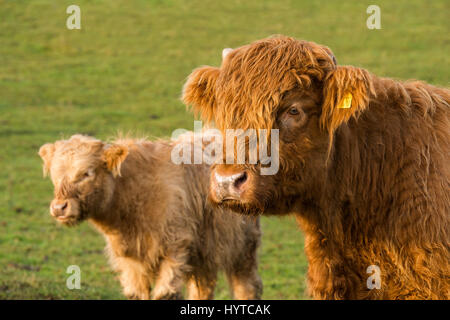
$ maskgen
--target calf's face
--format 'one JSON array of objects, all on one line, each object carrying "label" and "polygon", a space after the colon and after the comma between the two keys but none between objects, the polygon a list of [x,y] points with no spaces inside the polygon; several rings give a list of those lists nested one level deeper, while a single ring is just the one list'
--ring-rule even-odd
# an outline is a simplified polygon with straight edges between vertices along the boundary
[{"label": "calf's face", "polygon": [[120,174],[120,168],[121,164],[128,154],[128,149],[124,146],[106,144],[93,138],[80,135],[76,135],[67,140],[62,140],[46,144],[40,148],[39,153],[44,163],[44,174],[49,173],[54,186],[54,197],[50,205],[50,214],[59,222],[66,225],[74,225],[85,219],[101,215],[111,202],[115,186],[116,177]]},{"label": "calf's face", "polygon": [[[210,187],[210,198],[215,203],[245,214],[256,214],[266,212],[289,212],[294,202],[301,196],[314,192],[314,184],[321,183],[332,149],[334,134],[337,128],[364,109],[367,103],[367,92],[371,89],[368,80],[369,74],[361,69],[350,67],[338,67],[330,49],[314,43],[281,36],[273,38],[264,39],[231,51],[226,51],[220,68],[206,66],[194,70],[188,79],[183,91],[183,101],[188,104],[206,121],[214,121],[215,125],[225,134],[227,129],[236,129],[277,130],[279,139],[274,141],[270,140],[270,144],[276,143],[279,156],[279,170],[273,175],[263,175],[261,169],[265,165],[259,158],[257,163],[232,164],[226,163],[213,165]],[[350,104],[343,107],[342,101],[349,93],[352,98]]]}]

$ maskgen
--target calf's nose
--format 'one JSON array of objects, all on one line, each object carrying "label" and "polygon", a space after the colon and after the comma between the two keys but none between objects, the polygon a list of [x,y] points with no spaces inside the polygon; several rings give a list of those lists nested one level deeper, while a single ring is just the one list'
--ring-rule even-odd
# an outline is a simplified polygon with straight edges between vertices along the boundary
[{"label": "calf's nose", "polygon": [[214,191],[218,200],[231,200],[229,199],[239,200],[241,194],[246,188],[246,184],[248,179],[247,172],[244,171],[232,174],[226,175],[222,175],[215,171],[213,175],[213,180],[212,182]]},{"label": "calf's nose", "polygon": [[51,204],[51,214],[55,217],[63,216],[65,215],[65,211],[68,206],[68,201],[53,200]]}]

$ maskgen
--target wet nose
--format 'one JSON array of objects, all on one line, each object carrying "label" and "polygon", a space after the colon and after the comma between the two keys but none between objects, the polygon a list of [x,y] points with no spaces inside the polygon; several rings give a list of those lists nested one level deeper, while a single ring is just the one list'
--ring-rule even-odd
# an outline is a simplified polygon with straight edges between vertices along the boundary
[{"label": "wet nose", "polygon": [[68,201],[62,201],[54,200],[51,205],[51,214],[55,217],[63,216],[65,215],[65,211],[68,206]]},{"label": "wet nose", "polygon": [[226,175],[221,175],[217,171],[212,175],[213,179],[212,184],[218,200],[231,200],[229,199],[239,200],[241,193],[246,189],[246,185],[248,178],[247,172],[244,171],[232,174]]}]

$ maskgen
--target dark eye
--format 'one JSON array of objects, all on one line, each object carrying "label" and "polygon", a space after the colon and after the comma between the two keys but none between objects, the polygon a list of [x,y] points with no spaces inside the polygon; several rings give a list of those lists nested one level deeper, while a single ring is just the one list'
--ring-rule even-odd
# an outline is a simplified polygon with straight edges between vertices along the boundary
[{"label": "dark eye", "polygon": [[94,170],[92,169],[90,169],[86,171],[82,176],[83,179],[89,177],[93,176],[94,172]]},{"label": "dark eye", "polygon": [[291,107],[288,111],[289,114],[292,115],[297,115],[299,114],[299,110],[295,107]]}]

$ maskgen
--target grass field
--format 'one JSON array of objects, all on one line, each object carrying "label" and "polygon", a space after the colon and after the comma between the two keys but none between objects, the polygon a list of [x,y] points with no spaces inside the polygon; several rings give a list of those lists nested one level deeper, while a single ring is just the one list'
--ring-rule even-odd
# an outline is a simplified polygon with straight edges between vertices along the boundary
[{"label": "grass field", "polygon": [[[351,64],[364,67],[379,75],[402,79],[415,78],[448,87],[450,38],[449,13],[450,5],[447,0],[424,1],[414,0],[388,1],[278,1],[143,0],[10,1],[0,0],[0,182],[0,299],[122,299],[120,287],[103,254],[104,239],[86,223],[77,228],[62,228],[49,217],[48,206],[52,196],[51,182],[42,178],[41,161],[36,152],[42,144],[76,133],[90,134],[103,139],[113,136],[119,131],[154,137],[169,136],[175,128],[193,129],[193,118],[178,99],[186,77],[194,67],[204,64],[219,65],[223,47],[235,47],[274,34],[284,34],[328,45],[334,52],[339,64]],[[264,299],[304,299],[305,277],[307,262],[303,252],[303,238],[292,217],[284,218],[265,217],[262,224],[264,234],[260,258],[260,270],[264,283]],[[81,7],[82,30],[67,30],[66,25],[66,6],[76,3]],[[82,273],[81,290],[66,289],[66,268],[73,264],[80,266]],[[366,9],[372,3],[381,7],[381,30],[369,30],[366,26]],[[226,299],[230,297],[223,278],[217,290],[216,298]]]}]

